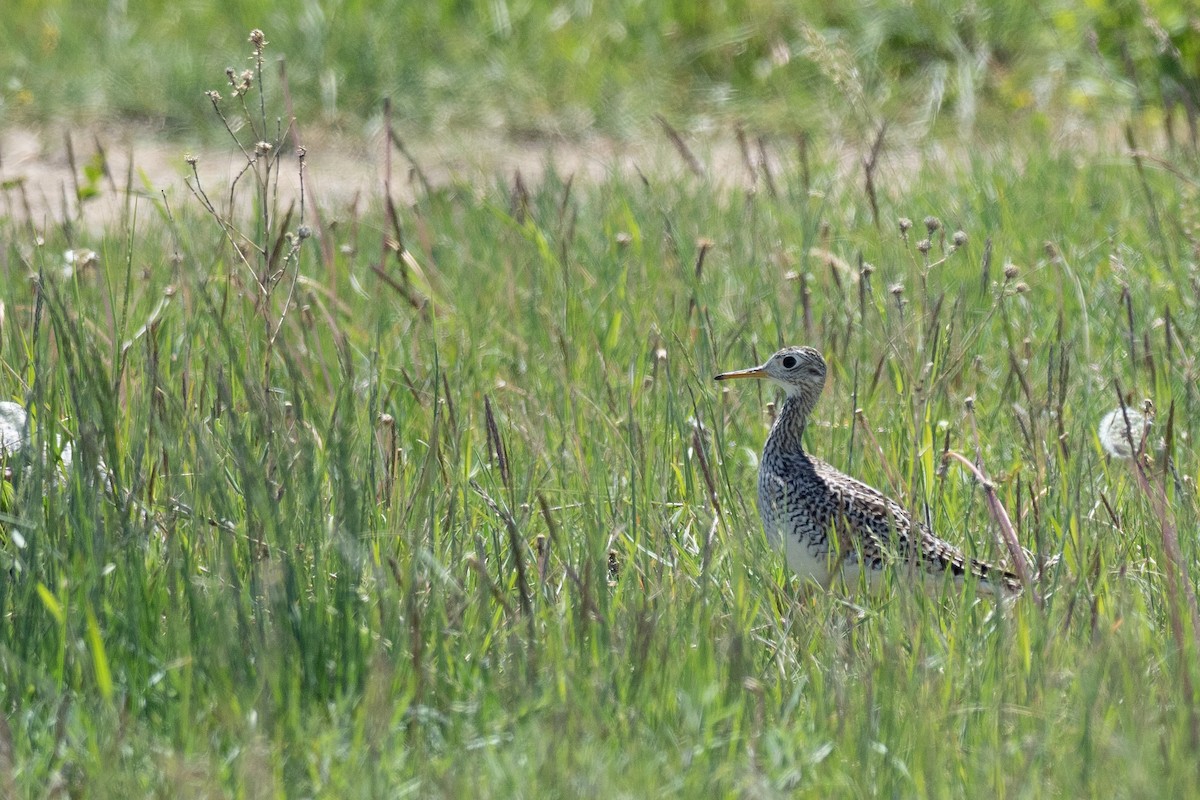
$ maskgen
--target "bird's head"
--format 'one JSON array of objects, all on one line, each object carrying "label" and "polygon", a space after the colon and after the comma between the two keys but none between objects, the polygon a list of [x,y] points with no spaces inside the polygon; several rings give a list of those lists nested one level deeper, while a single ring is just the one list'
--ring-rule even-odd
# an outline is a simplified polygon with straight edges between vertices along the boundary
[{"label": "bird's head", "polygon": [[814,402],[823,389],[826,376],[826,363],[820,352],[809,346],[788,346],[773,354],[763,365],[748,369],[722,373],[715,376],[717,381],[748,378],[768,378],[782,388],[788,396],[801,396]]}]

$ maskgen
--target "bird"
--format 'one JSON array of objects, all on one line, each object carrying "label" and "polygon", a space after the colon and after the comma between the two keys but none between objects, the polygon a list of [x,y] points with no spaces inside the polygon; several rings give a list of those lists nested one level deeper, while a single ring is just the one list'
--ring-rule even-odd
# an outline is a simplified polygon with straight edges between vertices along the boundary
[{"label": "bird", "polygon": [[783,389],[784,398],[764,445],[758,473],[758,506],[764,531],[771,546],[783,550],[788,567],[803,579],[827,588],[840,573],[851,587],[865,571],[868,585],[875,586],[889,564],[907,565],[915,574],[928,578],[944,578],[947,572],[960,584],[968,573],[976,577],[979,595],[1016,596],[1023,586],[1017,575],[998,566],[966,556],[961,549],[937,537],[925,523],[914,519],[899,502],[808,453],[803,446],[804,431],[826,383],[827,365],[820,351],[808,346],[789,346],[777,351],[761,366],[717,374],[714,380],[767,379]]}]

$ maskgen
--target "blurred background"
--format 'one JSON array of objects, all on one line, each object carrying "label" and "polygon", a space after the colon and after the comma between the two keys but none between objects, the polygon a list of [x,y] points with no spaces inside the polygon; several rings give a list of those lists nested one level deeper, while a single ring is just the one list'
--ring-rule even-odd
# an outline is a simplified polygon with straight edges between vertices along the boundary
[{"label": "blurred background", "polygon": [[917,135],[1008,133],[1015,126],[1096,125],[1117,115],[1152,113],[1164,120],[1167,135],[1186,139],[1196,111],[1200,18],[1189,4],[1165,0],[1026,3],[1005,0],[836,3],[787,0],[634,0],[546,2],[539,0],[233,0],[219,3],[194,0],[6,0],[0,35],[0,119],[6,125],[131,123],[173,137],[199,130],[220,133],[199,120],[212,112],[202,92],[226,86],[225,67],[243,70],[249,63],[229,63],[233,44],[255,27],[265,30],[277,81],[283,54],[297,117],[309,126],[355,135],[379,132],[383,97],[394,100],[396,126],[412,136],[430,136],[449,129],[483,131],[515,140],[604,136],[619,140],[641,137],[659,113],[683,130],[698,132],[735,122],[772,135],[833,129],[866,135],[884,120]]}]

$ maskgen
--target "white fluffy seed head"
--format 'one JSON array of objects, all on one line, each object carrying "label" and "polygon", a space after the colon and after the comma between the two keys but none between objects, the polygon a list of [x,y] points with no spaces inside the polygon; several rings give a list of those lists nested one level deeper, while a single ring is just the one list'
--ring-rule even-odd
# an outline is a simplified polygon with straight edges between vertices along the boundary
[{"label": "white fluffy seed head", "polygon": [[1147,426],[1146,418],[1142,413],[1127,407],[1123,410],[1118,407],[1104,416],[1099,424],[1098,435],[1102,446],[1107,454],[1115,458],[1128,459],[1134,457],[1135,449],[1140,446]]}]

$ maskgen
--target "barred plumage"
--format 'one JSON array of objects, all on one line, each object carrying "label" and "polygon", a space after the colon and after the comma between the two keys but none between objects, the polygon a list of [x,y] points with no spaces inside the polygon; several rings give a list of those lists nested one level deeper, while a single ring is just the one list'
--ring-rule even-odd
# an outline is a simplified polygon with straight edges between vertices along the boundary
[{"label": "barred plumage", "polygon": [[936,537],[925,524],[914,519],[898,502],[803,451],[802,438],[808,419],[824,387],[827,363],[818,351],[810,347],[786,347],[759,367],[716,375],[716,380],[743,378],[767,378],[782,387],[786,395],[766,442],[759,468],[758,503],[764,530],[772,545],[783,550],[791,570],[826,587],[840,570],[850,584],[857,582],[859,572],[865,568],[869,580],[879,575],[888,563],[908,565],[921,574],[936,576],[949,572],[959,579],[969,572],[977,577],[981,592],[1017,593],[1022,588],[1017,576],[998,567],[966,556],[960,549]]}]

